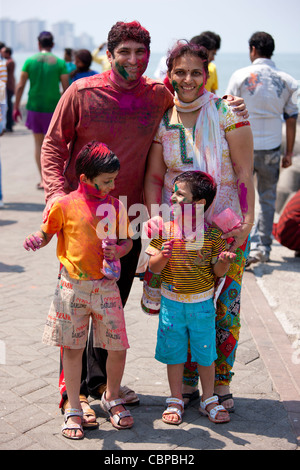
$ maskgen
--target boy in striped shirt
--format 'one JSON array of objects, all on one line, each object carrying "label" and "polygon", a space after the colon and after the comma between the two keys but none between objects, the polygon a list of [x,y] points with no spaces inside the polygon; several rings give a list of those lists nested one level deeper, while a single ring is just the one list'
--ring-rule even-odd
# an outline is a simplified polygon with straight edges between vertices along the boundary
[{"label": "boy in striped shirt", "polygon": [[216,346],[214,293],[215,279],[225,275],[236,255],[226,250],[226,241],[222,239],[222,231],[203,222],[203,216],[199,222],[199,207],[206,211],[214,200],[217,188],[214,179],[209,175],[200,171],[189,171],[175,177],[171,200],[174,217],[164,225],[164,235],[152,240],[146,252],[150,255],[149,267],[152,272],[161,273],[162,293],[155,359],[167,365],[169,384],[172,398],[167,399],[167,407],[162,416],[164,422],[177,425],[181,423],[184,404],[182,400],[182,384],[183,368],[187,358],[188,342],[190,341],[192,361],[197,363],[203,393],[199,411],[212,421],[218,423],[230,421],[229,415],[223,406],[218,404],[218,397],[213,396],[215,372]]}]

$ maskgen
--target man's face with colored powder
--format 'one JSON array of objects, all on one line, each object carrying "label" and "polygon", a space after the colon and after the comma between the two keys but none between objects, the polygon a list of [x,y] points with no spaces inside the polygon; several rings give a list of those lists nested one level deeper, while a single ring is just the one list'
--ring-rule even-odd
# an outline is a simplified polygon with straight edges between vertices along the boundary
[{"label": "man's face with colored powder", "polygon": [[131,82],[139,80],[145,71],[148,65],[149,57],[149,52],[144,44],[129,40],[121,43],[115,48],[113,54],[108,51],[107,55],[112,67],[114,73],[121,77],[121,78],[127,82]]}]

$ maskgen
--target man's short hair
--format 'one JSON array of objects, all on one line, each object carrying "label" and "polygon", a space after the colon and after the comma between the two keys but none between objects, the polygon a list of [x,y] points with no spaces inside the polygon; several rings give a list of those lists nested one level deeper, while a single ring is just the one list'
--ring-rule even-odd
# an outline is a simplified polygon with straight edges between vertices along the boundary
[{"label": "man's short hair", "polygon": [[38,39],[39,42],[42,47],[51,47],[51,49],[54,45],[54,38],[51,32],[45,31],[44,31],[39,34]]},{"label": "man's short hair", "polygon": [[8,47],[5,47],[4,50],[4,52],[10,55],[11,56],[13,52],[12,48]]},{"label": "man's short hair", "polygon": [[149,32],[136,21],[128,23],[122,22],[117,22],[111,29],[108,34],[108,38],[107,47],[110,53],[114,56],[114,51],[117,46],[122,42],[131,40],[140,43],[144,44],[149,54],[150,52],[150,44],[151,40]]},{"label": "man's short hair", "polygon": [[190,42],[199,46],[203,46],[204,47],[209,51],[215,50],[217,49],[215,41],[213,41],[213,39],[208,35],[203,33],[201,34],[193,37]]},{"label": "man's short hair", "polygon": [[275,43],[273,37],[269,34],[265,32],[259,31],[255,33],[254,33],[249,40],[249,44],[250,48],[255,47],[258,53],[261,57],[270,58],[271,58],[275,48]]},{"label": "man's short hair", "polygon": [[204,31],[204,32],[200,34],[203,34],[211,38],[215,43],[215,49],[218,50],[221,48],[221,37],[217,33],[210,31]]}]

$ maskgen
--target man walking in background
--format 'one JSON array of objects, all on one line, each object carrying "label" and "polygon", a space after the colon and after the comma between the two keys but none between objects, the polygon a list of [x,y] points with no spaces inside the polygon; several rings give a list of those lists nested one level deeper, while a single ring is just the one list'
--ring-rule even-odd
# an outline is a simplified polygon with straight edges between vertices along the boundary
[{"label": "man walking in background", "polygon": [[[21,115],[20,108],[21,98],[28,78],[30,82],[27,105],[27,115],[26,126],[33,131],[35,145],[35,158],[40,174],[41,174],[40,156],[42,144],[56,106],[61,96],[60,87],[60,81],[64,92],[69,84],[68,74],[64,60],[57,57],[51,53],[54,44],[54,40],[53,36],[50,32],[44,31],[38,36],[38,44],[39,52],[26,60],[23,66],[19,82],[16,88],[16,92],[13,117],[16,122]],[[41,180],[36,187],[39,189],[44,189]]]},{"label": "man walking in background", "polygon": [[292,164],[292,157],[296,134],[296,123],[298,114],[297,97],[298,82],[288,74],[276,68],[275,63],[271,60],[275,47],[274,37],[265,32],[255,32],[249,40],[251,65],[236,71],[230,79],[226,92],[243,97],[248,108],[254,141],[254,171],[257,175],[257,187],[260,209],[256,223],[251,234],[251,248],[248,260],[248,266],[253,263],[269,261],[272,242],[272,231],[276,198],[276,191],[280,168],[282,132],[282,117],[284,117],[286,128],[286,145],[281,167],[286,168]]}]

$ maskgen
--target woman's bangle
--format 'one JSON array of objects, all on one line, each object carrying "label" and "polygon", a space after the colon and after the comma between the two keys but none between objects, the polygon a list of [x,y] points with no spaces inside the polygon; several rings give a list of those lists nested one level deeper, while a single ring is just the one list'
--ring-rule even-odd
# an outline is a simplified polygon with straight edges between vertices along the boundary
[{"label": "woman's bangle", "polygon": [[242,225],[249,225],[253,226],[256,224],[254,223],[249,223],[243,222]]}]

